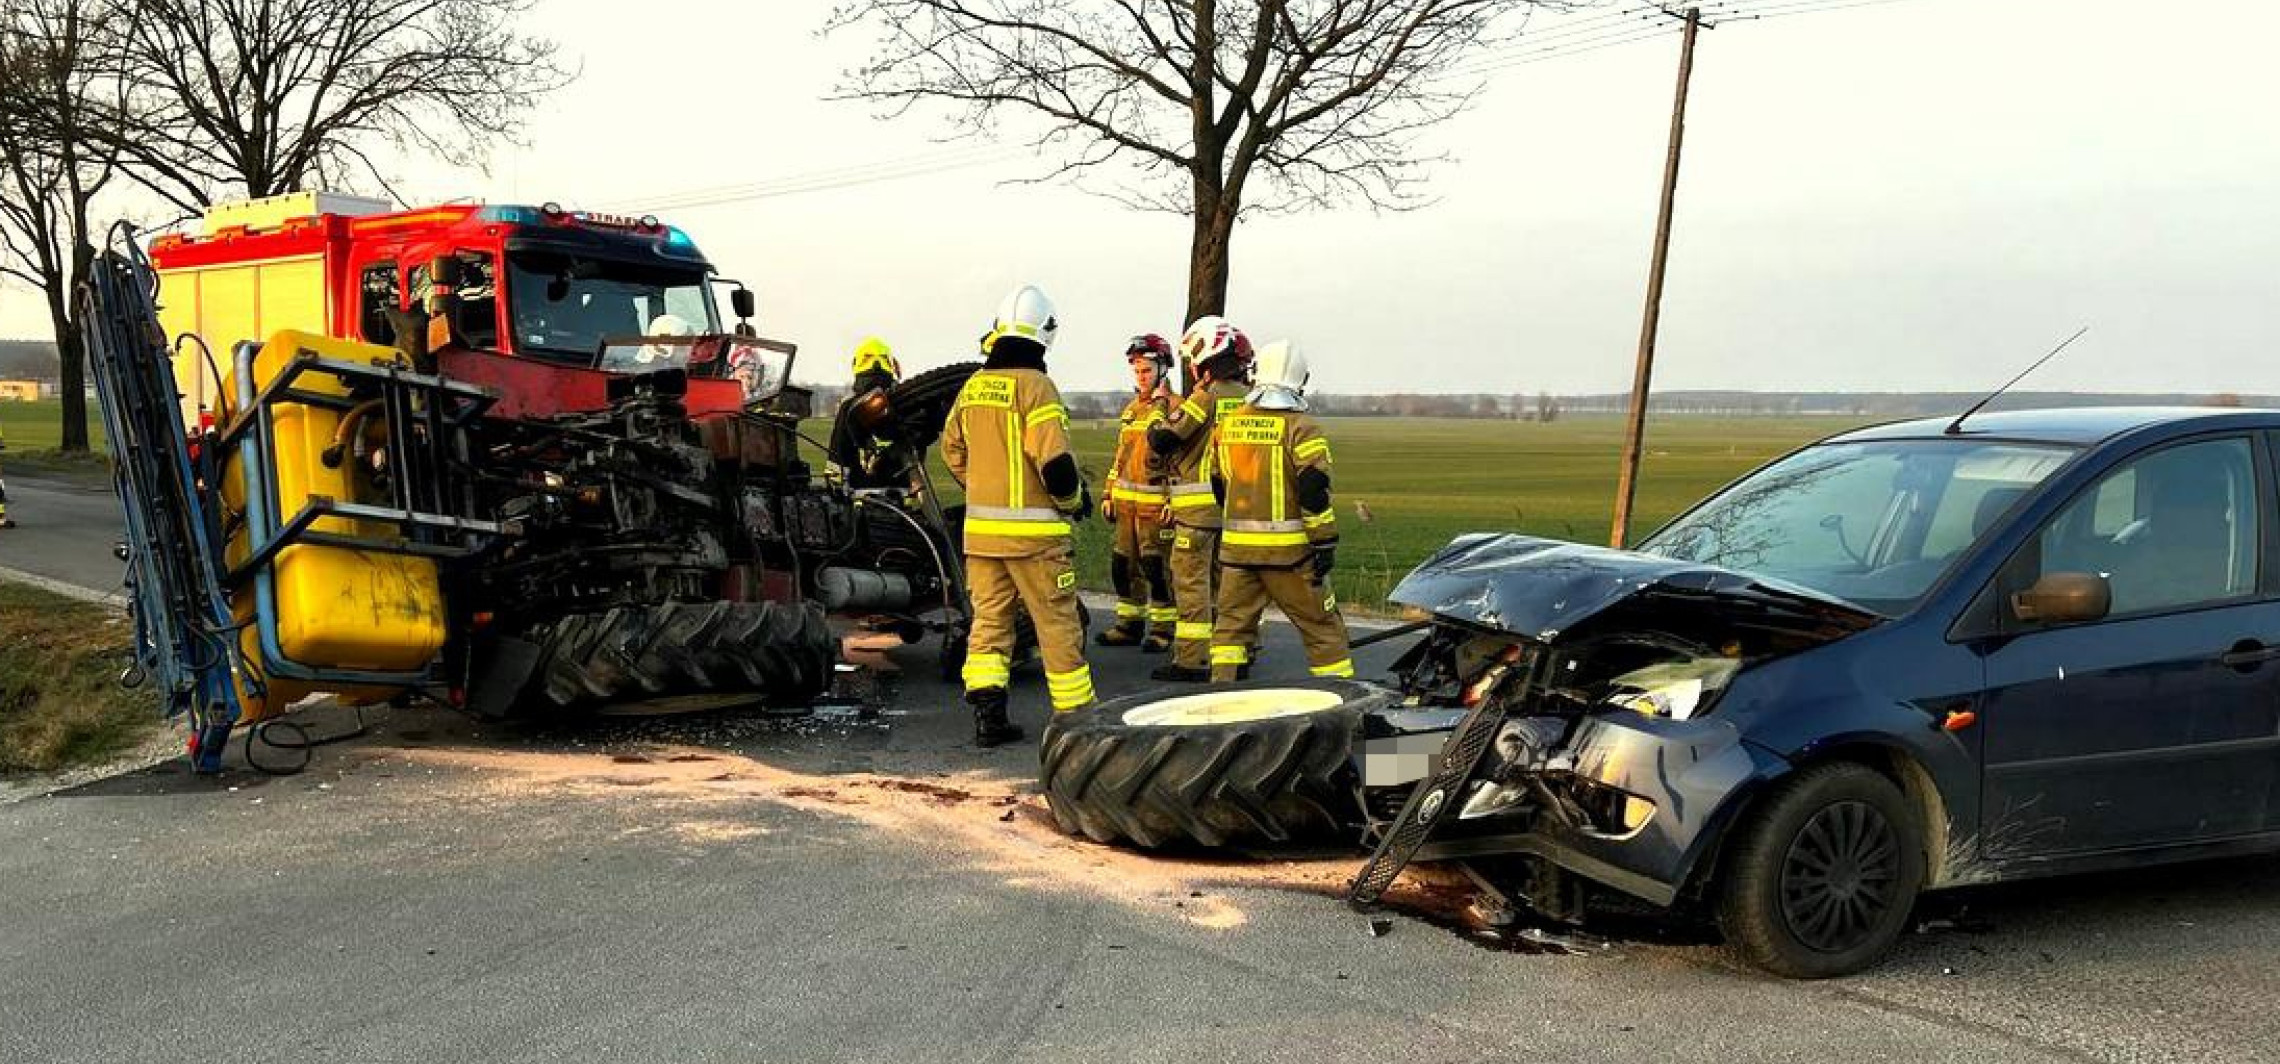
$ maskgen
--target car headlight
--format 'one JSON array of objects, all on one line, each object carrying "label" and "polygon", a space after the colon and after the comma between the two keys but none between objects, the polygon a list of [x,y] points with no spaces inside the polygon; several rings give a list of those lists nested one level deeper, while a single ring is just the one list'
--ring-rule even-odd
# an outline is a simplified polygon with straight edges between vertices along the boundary
[{"label": "car headlight", "polygon": [[1622,675],[1611,681],[1607,704],[1649,715],[1685,721],[1708,707],[1740,668],[1740,661],[1734,658],[1708,657],[1656,664]]}]

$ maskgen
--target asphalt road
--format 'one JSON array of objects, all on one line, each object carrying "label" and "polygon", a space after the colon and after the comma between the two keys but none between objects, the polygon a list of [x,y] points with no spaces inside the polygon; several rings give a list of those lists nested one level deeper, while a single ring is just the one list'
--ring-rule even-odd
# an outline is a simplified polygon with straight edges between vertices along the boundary
[{"label": "asphalt road", "polygon": [[[111,490],[21,477],[7,477],[8,515],[18,522],[17,528],[0,530],[0,565],[100,591],[118,591],[123,567],[110,552],[123,527],[120,506]],[[6,470],[5,457],[0,457],[0,474]]]},{"label": "asphalt road", "polygon": [[[1896,958],[1859,978],[1795,985],[1737,970],[1689,930],[1621,925],[1609,949],[1557,955],[1494,951],[1420,920],[1402,918],[1381,938],[1323,892],[1347,863],[1163,862],[1060,839],[1024,794],[1035,748],[975,751],[953,691],[931,679],[929,645],[893,652],[900,675],[855,678],[853,692],[879,712],[780,723],[744,716],[613,722],[553,732],[486,728],[437,710],[377,711],[371,735],[319,750],[309,772],[276,780],[238,768],[219,780],[192,779],[174,763],[0,810],[0,1061],[113,1062],[218,1055],[241,1061],[1325,1061],[1745,1060],[2198,1061],[2280,1059],[2273,944],[2280,943],[2280,861],[2248,861],[1965,893],[1931,902]],[[56,575],[104,557],[107,522],[49,539],[0,540],[0,564]],[[1095,653],[1105,692],[1136,690],[1150,658]],[[1028,676],[1016,712],[1035,728],[1044,718],[1042,682]],[[1296,667],[1288,629],[1270,629],[1268,670]],[[319,730],[354,724],[341,708],[311,720]]]}]

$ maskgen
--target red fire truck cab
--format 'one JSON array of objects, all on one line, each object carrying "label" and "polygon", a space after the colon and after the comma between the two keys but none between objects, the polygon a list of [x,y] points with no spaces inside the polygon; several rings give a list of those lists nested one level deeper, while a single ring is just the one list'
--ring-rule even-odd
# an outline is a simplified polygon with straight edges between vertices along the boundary
[{"label": "red fire truck cab", "polygon": [[[652,217],[637,218],[543,206],[454,204],[393,212],[377,201],[317,193],[298,193],[213,208],[199,233],[160,236],[149,251],[161,277],[161,316],[169,336],[196,335],[214,357],[177,352],[176,364],[186,403],[212,409],[221,384],[212,375],[234,345],[290,328],[389,345],[403,319],[388,312],[419,309],[442,271],[456,298],[445,303],[457,343],[432,352],[442,375],[486,386],[501,395],[490,416],[517,418],[597,410],[608,406],[607,384],[642,338],[713,336],[725,333],[711,288],[722,281],[687,234]],[[748,400],[749,382],[692,370],[685,402],[693,418],[733,414]],[[649,351],[675,351],[688,361],[703,361],[720,348],[682,340],[681,346],[647,345]],[[732,302],[739,319],[752,315],[751,293],[735,285]]]}]

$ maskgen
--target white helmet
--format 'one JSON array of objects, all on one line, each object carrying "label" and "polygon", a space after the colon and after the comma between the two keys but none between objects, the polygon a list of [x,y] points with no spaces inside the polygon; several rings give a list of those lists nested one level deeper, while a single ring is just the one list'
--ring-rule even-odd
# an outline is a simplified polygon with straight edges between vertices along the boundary
[{"label": "white helmet", "polygon": [[1269,343],[1258,349],[1253,365],[1255,384],[1246,401],[1262,409],[1304,411],[1308,407],[1305,391],[1310,378],[1308,363],[1294,342],[1285,340]]},{"label": "white helmet", "polygon": [[984,338],[982,347],[986,356],[999,339],[1014,336],[1030,339],[1049,351],[1057,334],[1058,324],[1055,308],[1049,297],[1036,285],[1024,285],[1006,297],[1000,306],[990,332]]}]

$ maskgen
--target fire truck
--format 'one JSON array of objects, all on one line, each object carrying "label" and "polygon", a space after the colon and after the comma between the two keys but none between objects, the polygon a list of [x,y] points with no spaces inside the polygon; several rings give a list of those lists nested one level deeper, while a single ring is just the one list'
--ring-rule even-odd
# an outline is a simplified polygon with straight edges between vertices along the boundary
[{"label": "fire truck", "polygon": [[[195,232],[113,242],[82,297],[105,420],[119,448],[141,653],[208,729],[270,717],[311,691],[374,699],[419,690],[490,715],[574,712],[608,704],[811,698],[831,683],[837,648],[827,613],[888,621],[910,638],[941,630],[946,661],[961,654],[967,615],[951,527],[925,477],[923,458],[972,362],[911,379],[871,410],[865,431],[917,454],[911,489],[855,492],[812,469],[799,447],[812,396],[789,383],[796,348],[757,336],[751,290],[719,277],[687,233],[653,219],[528,205],[449,204],[405,211],[345,196],[299,194],[215,207]],[[738,321],[723,325],[719,292]]]}]

